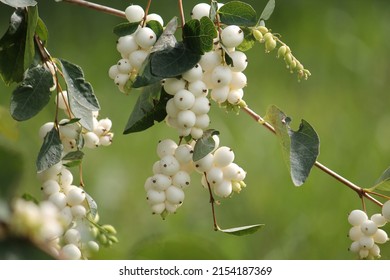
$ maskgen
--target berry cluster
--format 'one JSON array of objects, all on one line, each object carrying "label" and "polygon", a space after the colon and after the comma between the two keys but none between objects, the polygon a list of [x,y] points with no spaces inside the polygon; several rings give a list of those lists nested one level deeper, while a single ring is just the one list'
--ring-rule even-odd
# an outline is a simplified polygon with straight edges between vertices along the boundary
[{"label": "berry cluster", "polygon": [[114,80],[114,82],[118,87],[121,92],[125,92],[125,86],[128,81],[134,79],[138,73],[143,63],[148,56],[157,39],[157,36],[153,30],[145,25],[150,21],[158,21],[162,27],[164,23],[162,17],[156,14],[150,14],[145,17],[145,12],[141,6],[137,5],[131,5],[125,9],[126,17],[130,23],[139,23],[138,27],[134,33],[119,37],[117,44],[117,50],[121,55],[122,58],[114,65],[109,68],[109,77]]},{"label": "berry cluster", "polygon": [[372,215],[370,220],[364,211],[360,210],[354,210],[350,213],[348,217],[348,222],[353,226],[350,230],[348,235],[352,242],[349,249],[350,251],[358,254],[361,259],[371,259],[380,257],[380,247],[376,244],[382,244],[386,243],[389,239],[387,233],[382,229],[379,228],[383,226],[390,220],[390,200],[382,207],[382,214],[379,213]]}]

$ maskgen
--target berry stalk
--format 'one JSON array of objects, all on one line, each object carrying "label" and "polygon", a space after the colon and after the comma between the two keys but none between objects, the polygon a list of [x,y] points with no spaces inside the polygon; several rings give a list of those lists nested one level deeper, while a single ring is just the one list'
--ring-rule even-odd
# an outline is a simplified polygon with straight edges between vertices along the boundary
[{"label": "berry stalk", "polygon": [[119,17],[126,18],[125,14],[123,11],[119,10],[113,8],[98,4],[87,1],[81,0],[63,0],[61,1],[65,2],[92,9],[98,11],[108,14],[113,15]]}]

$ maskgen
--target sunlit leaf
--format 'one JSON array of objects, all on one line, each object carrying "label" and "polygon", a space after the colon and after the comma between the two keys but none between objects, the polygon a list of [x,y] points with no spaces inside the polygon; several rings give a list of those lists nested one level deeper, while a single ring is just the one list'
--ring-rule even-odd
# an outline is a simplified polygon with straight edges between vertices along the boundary
[{"label": "sunlit leaf", "polygon": [[275,6],[275,0],[269,0],[261,14],[259,20],[268,20],[272,14],[274,10]]},{"label": "sunlit leaf", "polygon": [[256,12],[251,5],[240,1],[231,1],[222,6],[218,11],[219,16],[221,22],[227,25],[234,25],[252,27],[256,25],[257,21],[257,16]]},{"label": "sunlit leaf", "polygon": [[124,22],[126,23],[121,23],[114,27],[113,31],[117,36],[121,37],[132,34],[137,30],[139,26],[139,22],[130,23],[128,22]]},{"label": "sunlit leaf", "polygon": [[213,23],[208,17],[203,17],[199,20],[195,19],[189,21],[184,25],[183,32],[183,36],[184,44],[195,53],[202,54],[209,51],[213,50],[213,39],[217,36],[217,32]]},{"label": "sunlit leaf", "polygon": [[215,146],[215,142],[212,136],[217,134],[218,136],[219,132],[213,129],[210,129],[206,131],[205,130],[202,137],[196,141],[196,143],[194,147],[193,160],[193,161],[197,161],[201,159],[214,150]]},{"label": "sunlit leaf", "polygon": [[242,236],[252,234],[256,232],[261,228],[264,227],[264,224],[257,224],[255,225],[251,225],[239,227],[232,228],[226,229],[218,229],[218,231],[233,235],[238,236]]},{"label": "sunlit leaf", "polygon": [[380,177],[379,177],[371,188],[369,188],[370,191],[379,190],[386,191],[390,191],[390,167],[384,171]]}]

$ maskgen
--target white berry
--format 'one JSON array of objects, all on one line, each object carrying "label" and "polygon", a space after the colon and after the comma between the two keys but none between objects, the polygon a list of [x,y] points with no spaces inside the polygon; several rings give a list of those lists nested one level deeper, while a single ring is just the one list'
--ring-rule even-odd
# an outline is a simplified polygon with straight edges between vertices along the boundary
[{"label": "white berry", "polygon": [[200,20],[201,18],[205,16],[208,17],[210,12],[210,5],[206,3],[198,3],[200,4],[195,5],[193,9],[192,8],[191,17],[192,19],[196,19]]},{"label": "white berry", "polygon": [[129,5],[125,10],[125,14],[127,19],[130,23],[135,22],[140,22],[143,18],[145,15],[144,9],[141,6],[137,5]]},{"label": "white berry", "polygon": [[234,48],[238,46],[243,42],[244,38],[244,33],[239,26],[234,25],[230,25],[228,26],[222,30],[221,35],[222,44],[226,47],[229,48]]},{"label": "white berry", "polygon": [[348,218],[348,222],[353,226],[359,226],[365,221],[368,219],[367,215],[364,211],[360,210],[354,210],[349,214]]},{"label": "white berry", "polygon": [[185,196],[184,193],[182,189],[175,186],[170,186],[166,191],[166,195],[167,201],[173,204],[181,204],[183,201]]}]

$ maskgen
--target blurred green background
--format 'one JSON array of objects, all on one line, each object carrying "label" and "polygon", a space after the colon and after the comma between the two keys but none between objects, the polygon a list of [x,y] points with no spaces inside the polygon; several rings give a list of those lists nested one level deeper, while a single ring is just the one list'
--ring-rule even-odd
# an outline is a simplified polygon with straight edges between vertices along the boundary
[{"label": "blurred green background", "polygon": [[[248,172],[245,190],[229,199],[224,199],[217,209],[217,215],[220,226],[225,228],[258,223],[267,225],[257,233],[249,236],[237,237],[213,231],[208,193],[200,186],[198,175],[194,174],[191,188],[187,190],[184,204],[175,215],[171,215],[165,220],[151,214],[145,199],[144,180],[152,174],[152,164],[157,160],[156,147],[158,140],[170,137],[176,139],[176,132],[162,123],[145,132],[128,135],[121,135],[136,99],[137,93],[127,96],[119,92],[107,74],[109,67],[117,62],[116,38],[111,29],[123,19],[64,3],[44,0],[39,1],[40,15],[49,28],[49,50],[52,56],[66,59],[83,67],[87,80],[92,83],[102,108],[100,116],[112,118],[115,135],[113,146],[86,151],[84,170],[86,189],[97,202],[102,222],[116,226],[120,243],[109,249],[103,249],[94,257],[101,259],[354,259],[355,255],[347,251],[351,241],[346,237],[350,227],[347,221],[348,212],[361,206],[361,201],[356,194],[327,175],[314,168],[307,182],[301,187],[294,187],[284,164],[279,143],[275,137],[244,114],[228,114],[214,106],[211,111],[212,127],[220,131],[221,144],[232,147],[236,154],[236,162]],[[279,0],[273,15],[266,24],[274,32],[280,33],[295,55],[313,73],[308,81],[297,82],[297,77],[286,69],[283,61],[276,59],[276,52],[264,54],[264,46],[259,44],[248,52],[249,65],[245,73],[249,79],[244,98],[252,109],[264,116],[268,105],[275,104],[294,120],[292,124],[296,129],[302,117],[314,126],[321,139],[320,161],[362,187],[369,187],[390,164],[390,35],[390,4],[387,0],[361,1],[325,1]],[[40,198],[40,186],[35,174],[35,160],[41,144],[38,138],[38,129],[43,123],[53,120],[55,110],[54,102],[32,120],[17,124],[19,135],[12,145],[22,153],[24,160],[24,170],[18,194],[28,192]],[[173,0],[153,1],[151,11],[161,14],[166,21],[178,14],[177,1]],[[5,32],[12,9],[0,4],[0,34]],[[113,1],[95,1],[122,10],[131,2],[144,6],[147,0]],[[0,105],[8,107],[13,86],[6,87],[0,82]],[[267,1],[247,0],[260,14]],[[382,259],[390,259],[390,244],[381,245]],[[197,0],[184,0],[184,7],[187,17]],[[371,203],[367,203],[369,214],[377,213],[381,210]],[[0,159],[0,165],[8,164]]]}]

